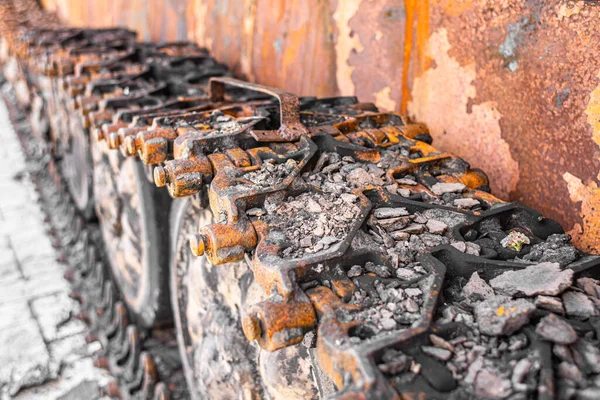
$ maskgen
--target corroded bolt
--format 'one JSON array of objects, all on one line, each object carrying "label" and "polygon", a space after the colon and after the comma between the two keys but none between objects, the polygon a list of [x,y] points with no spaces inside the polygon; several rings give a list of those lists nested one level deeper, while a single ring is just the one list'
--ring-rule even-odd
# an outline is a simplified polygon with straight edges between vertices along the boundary
[{"label": "corroded bolt", "polygon": [[109,362],[107,358],[102,356],[95,358],[93,362],[94,367],[102,369],[108,369],[109,367]]},{"label": "corroded bolt", "polygon": [[156,166],[154,169],[153,173],[155,185],[158,187],[164,187],[168,182],[168,176],[165,170],[162,166]]},{"label": "corroded bolt", "polygon": [[192,235],[190,238],[189,243],[192,253],[196,256],[200,256],[204,255],[207,246],[206,245],[206,237],[203,235],[200,234],[196,235]]},{"label": "corroded bolt", "polygon": [[105,395],[112,398],[119,398],[120,396],[120,392],[118,384],[116,381],[110,381],[104,388],[99,391],[101,391],[101,395]]},{"label": "corroded bolt", "polygon": [[258,340],[262,335],[261,323],[260,320],[256,314],[249,314],[244,317],[242,324],[243,331],[247,339],[250,341]]},{"label": "corroded bolt", "polygon": [[135,143],[135,137],[133,136],[127,136],[124,141],[124,144],[127,154],[131,155],[135,155],[136,151],[137,151],[137,147]]},{"label": "corroded bolt", "polygon": [[116,132],[111,132],[108,137],[108,144],[110,149],[116,149],[119,147],[121,140],[120,142],[120,138]]}]

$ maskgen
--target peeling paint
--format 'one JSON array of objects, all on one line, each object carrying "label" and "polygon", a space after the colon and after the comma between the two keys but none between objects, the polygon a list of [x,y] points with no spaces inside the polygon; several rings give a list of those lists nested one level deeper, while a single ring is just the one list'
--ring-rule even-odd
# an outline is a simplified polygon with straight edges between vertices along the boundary
[{"label": "peeling paint", "polygon": [[375,102],[378,107],[384,110],[390,111],[394,111],[397,107],[397,103],[391,97],[391,89],[388,85],[382,89],[374,94],[375,98]]},{"label": "peeling paint", "polygon": [[[567,184],[568,190],[572,201],[577,203],[581,202],[581,213],[582,223],[576,223],[572,229],[568,231],[577,247],[584,251],[600,255],[600,189],[597,183],[592,181],[586,185],[579,178],[567,172],[562,177]],[[596,179],[600,180],[600,173]]]},{"label": "peeling paint", "polygon": [[[590,100],[586,109],[585,112],[588,117],[587,120],[592,128],[592,137],[595,143],[600,147],[600,85],[590,94]],[[596,76],[600,79],[600,73]]]},{"label": "peeling paint", "polygon": [[490,177],[493,193],[505,200],[515,188],[519,179],[519,165],[512,157],[509,146],[501,136],[500,120],[501,116],[494,101],[471,105],[476,97],[476,90],[473,82],[476,78],[475,64],[462,66],[449,53],[451,48],[446,31],[443,27],[430,36],[427,50],[436,67],[425,71],[421,77],[415,79],[412,94],[413,99],[408,106],[409,113],[419,121],[426,121],[432,133],[436,147],[458,154],[475,167],[482,167]]},{"label": "peeling paint", "polygon": [[338,34],[337,41],[335,45],[336,55],[336,78],[338,87],[340,94],[346,96],[355,94],[355,86],[352,77],[352,73],[356,67],[349,65],[348,60],[353,52],[361,53],[364,49],[362,44],[358,35],[354,35],[349,25],[350,20],[357,12],[362,0],[348,0],[339,2],[333,17],[338,30]]},{"label": "peeling paint", "polygon": [[557,12],[558,21],[562,21],[571,17],[571,16],[579,14],[584,5],[584,1],[579,1],[574,4],[562,4],[558,7]]},{"label": "peeling paint", "polygon": [[[581,203],[581,208],[580,213],[581,219],[581,223],[576,223],[573,228],[569,231],[575,242],[582,250],[598,254],[600,254],[600,189],[598,183],[593,180],[586,184],[579,178],[567,172],[562,176],[567,185],[570,197],[573,202]],[[587,121],[592,129],[592,139],[600,148],[600,84],[592,92],[585,113],[587,116]],[[600,171],[595,179],[600,182]],[[600,78],[600,73],[597,74],[598,78]]]}]

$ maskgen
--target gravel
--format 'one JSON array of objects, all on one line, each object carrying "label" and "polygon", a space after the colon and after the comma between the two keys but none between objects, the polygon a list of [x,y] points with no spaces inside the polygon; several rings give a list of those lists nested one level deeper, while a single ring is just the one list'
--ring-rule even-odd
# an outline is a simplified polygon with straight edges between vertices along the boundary
[{"label": "gravel", "polygon": [[293,159],[289,159],[284,163],[278,163],[273,159],[266,159],[261,165],[259,169],[241,175],[241,178],[249,181],[253,189],[263,189],[269,187],[275,187],[281,184],[285,178],[289,177],[294,170],[299,164]]},{"label": "gravel", "polygon": [[266,224],[274,230],[284,233],[286,247],[279,253],[285,258],[297,258],[327,250],[333,245],[343,240],[348,233],[352,224],[358,217],[360,210],[357,205],[351,204],[327,194],[316,192],[306,192],[296,196],[291,196],[284,199],[280,196],[273,196],[267,199],[265,206],[266,215],[258,217],[264,220]]}]

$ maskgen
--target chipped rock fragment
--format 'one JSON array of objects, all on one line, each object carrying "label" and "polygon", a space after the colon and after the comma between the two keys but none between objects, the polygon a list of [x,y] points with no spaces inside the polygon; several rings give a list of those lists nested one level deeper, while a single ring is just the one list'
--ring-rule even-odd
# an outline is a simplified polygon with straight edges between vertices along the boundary
[{"label": "chipped rock fragment", "polygon": [[581,338],[571,347],[573,351],[575,362],[581,369],[588,370],[595,374],[600,374],[600,348],[595,344],[585,339]]},{"label": "chipped rock fragment", "polygon": [[421,348],[424,353],[442,361],[446,361],[450,359],[452,355],[452,352],[448,350],[437,347],[429,346],[422,346]]},{"label": "chipped rock fragment", "polygon": [[429,232],[435,234],[443,234],[446,230],[448,227],[448,225],[442,222],[437,220],[432,219],[427,221],[426,226]]},{"label": "chipped rock fragment", "polygon": [[395,320],[391,318],[385,318],[380,321],[380,322],[383,329],[388,330],[392,330],[396,328],[397,326],[397,324]]},{"label": "chipped rock fragment", "polygon": [[563,294],[562,298],[565,309],[567,315],[583,318],[587,318],[598,315],[598,312],[593,303],[588,297],[588,296],[583,293],[572,291],[568,291]]},{"label": "chipped rock fragment", "polygon": [[342,193],[340,196],[340,198],[344,201],[349,204],[353,204],[357,199],[358,198],[356,195],[348,193]]},{"label": "chipped rock fragment", "polygon": [[529,317],[535,310],[535,306],[529,301],[524,299],[510,300],[510,298],[503,296],[496,296],[477,304],[474,310],[476,320],[482,333],[492,336],[509,335],[515,332],[529,322]]},{"label": "chipped rock fragment", "polygon": [[362,275],[363,271],[362,267],[359,265],[353,265],[347,273],[348,278],[353,278]]},{"label": "chipped rock fragment", "polygon": [[526,268],[514,271],[508,271],[491,280],[490,285],[497,291],[510,296],[517,295],[533,296],[540,295],[558,295],[571,285],[573,276],[573,271],[569,269],[561,271],[558,263],[542,263],[540,264],[527,266]]},{"label": "chipped rock fragment", "polygon": [[558,366],[558,376],[561,378],[570,380],[574,382],[579,383],[583,382],[585,379],[580,369],[575,365],[569,362],[563,361]]},{"label": "chipped rock fragment", "polygon": [[472,301],[479,301],[487,299],[493,297],[495,294],[492,288],[488,285],[486,281],[480,278],[477,272],[474,272],[467,283],[463,288],[463,295],[468,299]]},{"label": "chipped rock fragment", "polygon": [[301,247],[305,248],[313,246],[312,245],[312,240],[310,236],[308,236],[303,238],[302,238],[299,243]]},{"label": "chipped rock fragment", "polygon": [[411,215],[406,208],[402,207],[393,208],[387,207],[382,207],[374,210],[373,214],[375,218],[380,219],[394,218]]},{"label": "chipped rock fragment", "polygon": [[261,216],[266,214],[266,212],[264,209],[260,208],[252,208],[245,211],[248,216]]},{"label": "chipped rock fragment", "polygon": [[417,184],[417,182],[411,179],[405,178],[399,178],[401,179],[396,179],[396,182],[401,185],[408,185],[412,186]]},{"label": "chipped rock fragment", "polygon": [[478,256],[480,255],[481,248],[478,244],[470,242],[465,242],[466,246],[466,250],[465,251],[466,253],[471,255]]},{"label": "chipped rock fragment", "polygon": [[396,275],[399,279],[406,280],[412,280],[420,277],[421,275],[414,271],[414,270],[407,268],[398,268],[396,271]]},{"label": "chipped rock fragment", "polygon": [[564,315],[564,308],[562,303],[560,299],[556,297],[547,296],[543,295],[538,295],[535,301],[535,305],[540,308],[548,310],[560,315]]},{"label": "chipped rock fragment", "polygon": [[434,346],[444,349],[445,349],[453,353],[455,349],[454,349],[453,345],[441,337],[438,336],[434,334],[430,334],[429,337],[430,340]]},{"label": "chipped rock fragment", "polygon": [[577,286],[585,291],[588,296],[593,297],[600,299],[600,281],[590,278],[585,277],[577,279]]},{"label": "chipped rock fragment", "polygon": [[424,230],[424,226],[420,224],[413,223],[402,229],[402,232],[404,232],[412,234],[418,234],[423,232]]},{"label": "chipped rock fragment", "polygon": [[546,340],[559,344],[573,344],[577,339],[577,334],[570,324],[569,324],[554,314],[550,314],[543,318],[542,318],[536,327],[536,333]]},{"label": "chipped rock fragment", "polygon": [[385,183],[382,179],[371,174],[364,169],[360,167],[352,170],[346,177],[347,181],[357,187],[363,187],[369,185],[381,186]]},{"label": "chipped rock fragment", "polygon": [[463,183],[450,183],[438,182],[431,187],[432,192],[437,195],[440,196],[446,193],[460,193],[464,191],[466,187]]},{"label": "chipped rock fragment", "polygon": [[511,377],[511,381],[514,389],[518,391],[527,391],[527,385],[523,383],[530,371],[532,366],[532,362],[527,358],[522,358],[524,359],[519,360],[514,367],[513,372]]},{"label": "chipped rock fragment", "polygon": [[475,395],[481,399],[503,399],[508,397],[512,393],[511,381],[487,369],[483,369],[478,373],[474,383],[475,387]]},{"label": "chipped rock fragment", "polygon": [[415,313],[419,311],[419,307],[417,303],[411,298],[407,298],[402,303],[406,310],[407,311],[413,313]]},{"label": "chipped rock fragment", "polygon": [[422,295],[422,293],[421,289],[417,288],[408,288],[404,290],[407,296],[412,297],[418,297]]},{"label": "chipped rock fragment", "polygon": [[459,198],[461,199],[456,199],[452,202],[456,207],[463,208],[471,208],[480,205],[479,201],[476,200],[472,198]]}]

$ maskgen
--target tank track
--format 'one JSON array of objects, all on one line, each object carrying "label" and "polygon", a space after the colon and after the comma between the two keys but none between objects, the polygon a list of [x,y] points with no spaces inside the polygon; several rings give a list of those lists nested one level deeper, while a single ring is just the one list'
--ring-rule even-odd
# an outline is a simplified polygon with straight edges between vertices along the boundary
[{"label": "tank track", "polygon": [[175,337],[172,329],[156,330],[150,334],[139,329],[129,316],[111,278],[106,262],[105,248],[97,223],[84,220],[78,212],[71,198],[59,168],[48,150],[48,144],[30,136],[31,126],[16,102],[13,91],[2,95],[9,109],[12,124],[18,129],[22,145],[34,166],[30,171],[40,197],[40,201],[54,246],[60,253],[56,261],[68,265],[65,277],[71,284],[72,291],[70,296],[80,304],[80,313],[74,317],[86,323],[87,329],[86,342],[98,342],[101,350],[95,354],[94,366],[107,369],[115,379],[102,389],[101,396],[117,399],[146,399],[161,400],[189,398],[184,380]]},{"label": "tank track", "polygon": [[[5,22],[2,33],[33,93],[42,93],[48,82],[60,78],[61,94],[51,107],[60,114],[77,112],[97,143],[153,167],[151,177],[156,186],[165,188],[173,198],[190,197],[197,204],[209,203],[215,222],[201,227],[189,240],[192,254],[206,257],[214,266],[245,260],[267,297],[245,309],[242,325],[246,338],[271,353],[307,340],[320,368],[339,390],[329,395],[336,398],[572,398],[591,398],[600,391],[599,375],[600,299],[600,259],[575,250],[559,224],[520,204],[503,202],[490,194],[486,175],[456,156],[436,150],[426,127],[352,98],[300,98],[289,92],[233,79],[220,67],[205,69],[207,53],[191,44],[139,45],[126,30],[91,30],[60,27],[45,14],[11,5],[2,9]],[[81,317],[90,323],[91,339],[98,339],[106,350],[98,364],[109,368],[118,377],[118,386],[108,394],[125,397],[168,398],[182,381],[174,334],[167,329],[141,330],[130,316],[101,258],[98,228],[73,208],[63,189],[49,203],[50,216],[61,215],[55,223],[67,246],[83,246],[85,256],[70,276],[87,311]],[[60,137],[60,122],[51,119],[51,142],[56,156],[68,140]],[[35,29],[27,24],[35,14],[36,26],[48,25],[48,29]]]}]

